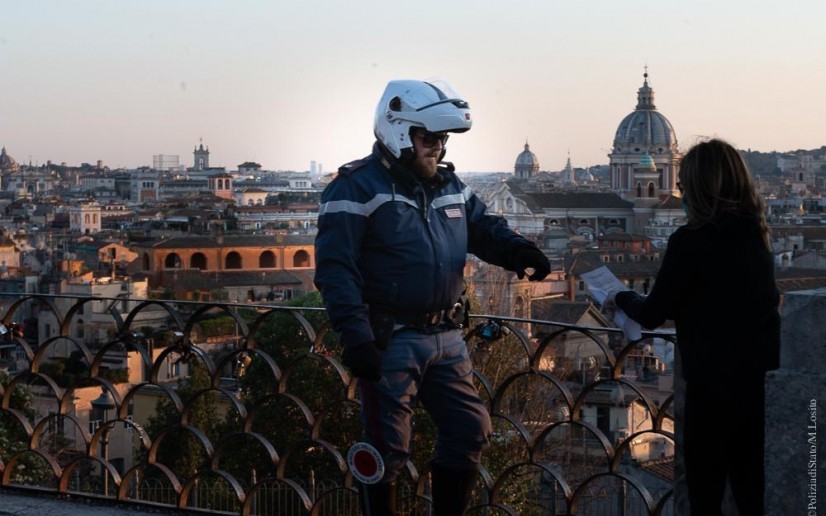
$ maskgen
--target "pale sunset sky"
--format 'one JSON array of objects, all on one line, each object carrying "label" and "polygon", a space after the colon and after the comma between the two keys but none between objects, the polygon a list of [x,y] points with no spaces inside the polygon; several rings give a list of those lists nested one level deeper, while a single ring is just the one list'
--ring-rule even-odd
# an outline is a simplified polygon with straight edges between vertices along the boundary
[{"label": "pale sunset sky", "polygon": [[444,78],[471,103],[474,129],[449,140],[447,157],[461,171],[511,171],[527,139],[545,171],[562,170],[569,153],[574,167],[605,164],[619,122],[634,109],[646,65],[658,110],[671,121],[683,150],[703,136],[721,136],[740,148],[764,151],[818,148],[826,143],[826,3],[822,0],[508,0],[380,0],[140,0],[22,0],[3,3],[4,22],[0,34],[0,65],[3,71],[0,105],[0,143],[18,162],[79,164],[101,160],[109,167],[151,166],[153,154],[179,154],[182,164],[192,167],[192,150],[201,140],[211,150],[210,164],[233,170],[244,161],[256,161],[269,170],[308,170],[313,159],[327,171],[370,152],[374,108],[388,80]]}]

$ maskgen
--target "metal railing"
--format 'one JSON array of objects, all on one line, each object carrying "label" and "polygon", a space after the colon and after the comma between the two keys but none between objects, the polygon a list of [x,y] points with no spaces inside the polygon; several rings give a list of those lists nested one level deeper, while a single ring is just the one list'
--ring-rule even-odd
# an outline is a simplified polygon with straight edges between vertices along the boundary
[{"label": "metal railing", "polygon": [[[13,299],[6,309],[1,330],[17,327],[0,336],[6,370],[0,390],[0,472],[3,486],[182,509],[198,513],[255,515],[358,514],[357,488],[344,459],[350,446],[360,439],[358,388],[338,359],[339,349],[322,308],[172,301],[29,295]],[[479,391],[488,406],[494,426],[491,445],[484,456],[469,514],[674,515],[674,398],[669,383],[672,371],[662,365],[674,344],[673,334],[645,333],[641,341],[627,342],[618,329],[579,326],[548,321],[477,315],[465,333]],[[436,430],[417,408],[412,457],[400,480],[399,503],[403,515],[430,513],[428,462]],[[105,315],[111,339],[92,348],[82,337],[94,319],[98,335]]]}]

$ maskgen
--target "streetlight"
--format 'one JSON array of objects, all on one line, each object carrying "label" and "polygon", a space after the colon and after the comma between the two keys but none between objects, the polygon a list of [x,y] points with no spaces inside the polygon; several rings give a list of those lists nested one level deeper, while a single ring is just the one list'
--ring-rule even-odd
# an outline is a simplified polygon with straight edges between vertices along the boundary
[{"label": "streetlight", "polygon": [[[100,396],[90,402],[97,415],[102,424],[106,425],[103,432],[101,440],[102,454],[103,460],[108,463],[108,434],[109,430],[108,419],[108,411],[113,410],[116,406],[114,401],[110,393],[102,387]],[[108,472],[106,468],[102,468],[104,484],[104,496],[108,496]]]}]

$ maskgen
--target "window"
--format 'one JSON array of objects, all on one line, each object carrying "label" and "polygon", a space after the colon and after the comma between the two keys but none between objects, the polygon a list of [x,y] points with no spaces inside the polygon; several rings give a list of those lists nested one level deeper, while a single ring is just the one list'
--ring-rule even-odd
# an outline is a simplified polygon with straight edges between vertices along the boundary
[{"label": "window", "polygon": [[181,267],[181,259],[177,253],[171,253],[166,256],[164,263],[164,267],[168,269],[176,269]]},{"label": "window", "polygon": [[259,257],[259,268],[276,268],[276,258],[273,252],[268,250],[263,252]]},{"label": "window", "polygon": [[64,421],[62,417],[57,414],[54,410],[49,410],[48,420],[47,427],[47,432],[52,433],[56,432],[63,433],[65,429]]},{"label": "window", "polygon": [[306,267],[311,267],[310,261],[310,257],[308,252],[303,250],[299,250],[294,256],[293,261],[293,267],[299,268]]},{"label": "window", "polygon": [[514,303],[513,316],[519,318],[525,318],[524,308],[525,302],[523,298],[520,296],[516,298]]},{"label": "window", "polygon": [[241,256],[238,252],[232,251],[226,256],[225,263],[225,269],[242,269],[242,260]]},{"label": "window", "polygon": [[597,428],[602,431],[604,435],[609,435],[610,431],[610,407],[598,406],[597,409]]},{"label": "window", "polygon": [[207,258],[203,253],[197,252],[192,255],[190,259],[190,267],[194,269],[205,270],[207,269]]}]

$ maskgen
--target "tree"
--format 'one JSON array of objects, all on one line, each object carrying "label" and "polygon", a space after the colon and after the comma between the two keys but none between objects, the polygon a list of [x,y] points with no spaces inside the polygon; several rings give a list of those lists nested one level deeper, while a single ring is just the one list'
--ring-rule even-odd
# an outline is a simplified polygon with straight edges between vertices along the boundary
[{"label": "tree", "polygon": [[[273,445],[280,458],[291,452],[286,475],[309,486],[313,479],[326,480],[341,480],[337,466],[313,439],[311,428],[307,423],[302,407],[306,407],[313,419],[324,418],[318,438],[332,444],[343,454],[360,436],[359,413],[357,403],[346,400],[347,388],[337,370],[327,361],[330,354],[336,354],[337,340],[331,332],[325,335],[321,349],[311,350],[312,343],[303,327],[292,314],[276,310],[264,315],[255,313],[255,317],[265,317],[255,336],[257,348],[275,361],[286,384],[286,395],[279,393],[279,380],[261,357],[255,353],[249,353],[250,362],[239,379],[240,395],[245,406],[254,413],[252,430],[261,434]],[[241,481],[252,477],[251,468],[259,480],[274,474],[273,464],[261,451],[260,447],[251,442],[249,447],[236,446],[231,456],[222,461],[222,468],[232,473]],[[323,305],[318,292],[311,292],[288,301],[284,306],[318,308]],[[322,310],[300,311],[316,331],[327,324],[327,313]],[[228,425],[237,429],[242,422],[228,420]]]},{"label": "tree", "polygon": [[[18,421],[5,411],[0,411],[0,458],[6,465],[15,454],[29,449],[28,442],[28,437]],[[52,476],[51,470],[39,456],[33,453],[27,453],[15,465],[11,478],[12,483],[40,485],[48,481]],[[11,396],[10,407],[22,413],[32,424],[38,416],[37,412],[32,406],[32,393],[27,386],[18,384],[14,389]],[[7,374],[0,372],[0,385],[7,388],[11,380]]]},{"label": "tree", "polygon": [[213,301],[225,301],[229,299],[229,294],[227,290],[222,288],[217,288],[210,291],[210,299]]},{"label": "tree", "polygon": [[[172,402],[164,396],[158,400],[154,415],[149,418],[145,428],[150,437],[154,440],[166,429],[173,428],[165,437],[158,451],[158,460],[171,469],[179,479],[184,480],[190,477],[203,466],[206,455],[199,441],[188,430],[175,426],[180,423],[181,415]],[[208,387],[210,383],[206,368],[194,359],[190,363],[191,374],[189,378],[178,380],[177,392],[185,408],[190,407],[189,424],[205,433],[213,443],[217,440],[220,419],[216,412],[216,402],[214,393],[209,392],[195,400],[193,396],[202,389]]]}]

